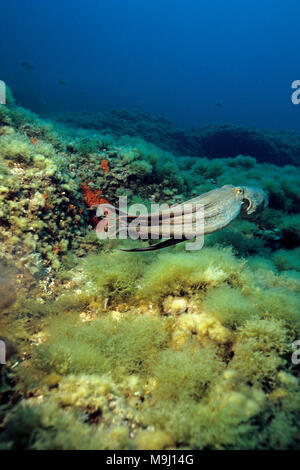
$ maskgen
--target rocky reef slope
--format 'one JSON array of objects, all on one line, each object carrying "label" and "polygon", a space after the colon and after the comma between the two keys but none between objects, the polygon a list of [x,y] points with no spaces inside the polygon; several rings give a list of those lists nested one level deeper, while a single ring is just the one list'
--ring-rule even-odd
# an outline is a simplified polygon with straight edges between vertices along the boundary
[{"label": "rocky reef slope", "polygon": [[[173,154],[172,145],[162,148],[146,141],[142,132],[138,136],[109,133],[103,124],[91,129],[73,122],[73,127],[42,119],[15,105],[11,96],[7,105],[0,107],[0,243],[1,247],[0,308],[0,339],[7,344],[7,364],[0,366],[0,448],[10,449],[295,449],[300,447],[299,426],[300,402],[298,365],[292,361],[292,342],[299,339],[300,305],[300,171],[298,166],[275,166],[276,157],[258,161],[252,156],[238,155],[239,151],[226,158],[211,159],[202,154],[196,156],[188,149],[179,157]],[[270,193],[269,209],[248,218],[240,217],[224,230],[206,237],[204,248],[197,252],[187,252],[181,245],[155,253],[125,253],[118,250],[141,242],[97,240],[94,228],[97,220],[91,206],[103,201],[115,203],[119,195],[126,195],[129,202],[178,202],[224,184],[257,185]],[[290,141],[291,162],[298,160]],[[271,149],[273,139],[265,136]]]},{"label": "rocky reef slope", "polygon": [[176,127],[172,122],[159,116],[154,116],[137,111],[115,110],[104,114],[54,113],[49,115],[54,119],[77,128],[93,129],[101,132],[105,131],[117,137],[128,135],[132,137],[140,137],[178,155],[186,155],[204,157],[211,159],[233,157],[239,154],[250,155],[256,158],[258,162],[271,162],[281,166],[292,164],[300,165],[300,137],[298,133],[281,130],[277,131],[263,130],[253,127],[226,125],[210,125],[199,128],[184,129]]}]

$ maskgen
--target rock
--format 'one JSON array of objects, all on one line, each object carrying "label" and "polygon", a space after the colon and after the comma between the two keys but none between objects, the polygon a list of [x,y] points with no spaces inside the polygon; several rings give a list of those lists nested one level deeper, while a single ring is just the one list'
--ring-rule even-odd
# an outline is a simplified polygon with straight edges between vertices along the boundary
[{"label": "rock", "polygon": [[164,313],[174,315],[176,315],[184,313],[187,309],[188,305],[186,299],[182,297],[175,297],[169,296],[164,300],[163,307]]}]

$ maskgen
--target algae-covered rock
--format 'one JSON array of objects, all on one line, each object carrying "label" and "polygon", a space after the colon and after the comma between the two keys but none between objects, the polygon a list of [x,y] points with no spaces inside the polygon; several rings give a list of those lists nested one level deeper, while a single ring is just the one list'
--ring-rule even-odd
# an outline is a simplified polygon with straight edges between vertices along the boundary
[{"label": "algae-covered rock", "polygon": [[174,446],[174,442],[171,436],[167,433],[159,430],[155,431],[149,431],[145,430],[140,432],[135,439],[136,450],[160,450],[173,447]]},{"label": "algae-covered rock", "polygon": [[174,315],[184,313],[187,309],[188,304],[185,298],[175,297],[169,296],[164,300],[163,307],[165,313]]},{"label": "algae-covered rock", "polygon": [[15,302],[16,298],[16,294],[13,282],[11,279],[0,277],[0,311],[5,309]]}]

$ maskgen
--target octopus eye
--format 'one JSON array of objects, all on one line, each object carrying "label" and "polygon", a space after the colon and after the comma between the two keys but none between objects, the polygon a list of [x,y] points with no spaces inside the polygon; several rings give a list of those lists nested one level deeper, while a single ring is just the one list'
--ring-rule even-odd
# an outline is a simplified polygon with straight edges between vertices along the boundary
[{"label": "octopus eye", "polygon": [[243,192],[241,188],[237,188],[236,190],[236,194],[240,195],[244,193]]}]

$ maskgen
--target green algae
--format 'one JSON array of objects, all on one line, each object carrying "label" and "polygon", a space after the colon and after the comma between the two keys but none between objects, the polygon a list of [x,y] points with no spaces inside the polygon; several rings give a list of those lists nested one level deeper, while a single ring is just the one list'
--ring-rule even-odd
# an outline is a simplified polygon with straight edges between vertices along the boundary
[{"label": "green algae", "polygon": [[36,349],[33,359],[33,363],[37,362],[39,368],[49,373],[54,372],[61,374],[79,373],[83,371],[90,374],[104,374],[111,373],[114,378],[120,379],[125,374],[131,374],[138,373],[142,375],[146,374],[152,364],[155,360],[158,352],[167,341],[168,331],[166,319],[154,318],[144,315],[136,318],[128,314],[125,321],[118,320],[110,315],[105,315],[91,322],[78,323],[78,316],[62,320],[60,316],[51,322],[48,341]]},{"label": "green algae", "polygon": [[[162,290],[162,278],[157,284],[154,280],[166,259],[169,266],[177,266],[179,253],[160,255],[146,264],[136,280],[137,295],[134,289],[126,296],[126,300],[105,308],[103,304],[104,292],[97,289],[102,274],[104,280],[107,273],[100,268],[107,254],[93,255],[94,264],[91,269],[84,259],[82,265],[75,268],[82,277],[85,269],[99,272],[90,279],[91,297],[79,292],[75,284],[83,281],[75,275],[68,293],[64,292],[54,300],[45,319],[39,341],[31,345],[31,356],[15,369],[19,393],[30,392],[29,409],[43,421],[51,414],[52,430],[48,435],[44,423],[33,421],[30,432],[37,431],[30,448],[90,448],[85,439],[79,440],[75,431],[59,444],[55,437],[66,431],[68,424],[89,437],[89,426],[96,426],[99,442],[90,441],[95,448],[111,448],[104,437],[111,428],[109,416],[97,421],[97,410],[104,413],[103,401],[109,390],[115,389],[123,409],[119,414],[117,440],[111,440],[116,448],[135,448],[142,445],[142,433],[149,429],[159,433],[153,436],[153,445],[157,446],[156,436],[161,436],[161,444],[171,441],[173,446],[205,449],[234,448],[297,448],[297,421],[300,409],[297,372],[291,362],[291,343],[299,333],[299,293],[287,288],[281,289],[282,276],[273,265],[272,273],[268,278],[269,266],[262,265],[260,275],[255,275],[247,261],[236,258],[228,248],[203,248],[203,257],[211,262],[211,284],[199,266],[197,282],[189,282],[194,275],[189,257],[180,254],[181,276],[179,284],[189,286],[184,289],[186,307],[183,313],[170,309],[168,314],[160,300],[170,291]],[[25,402],[8,413],[6,430],[1,436],[7,446],[11,423],[27,414]],[[138,283],[152,291],[153,297],[143,296],[143,288],[137,289]],[[114,255],[121,261],[122,252]],[[132,419],[129,424],[123,412]],[[286,427],[285,439],[280,437]],[[95,388],[91,389],[91,380],[95,382]],[[118,299],[118,283],[116,281],[116,294]],[[80,408],[82,415],[75,414]]]}]

